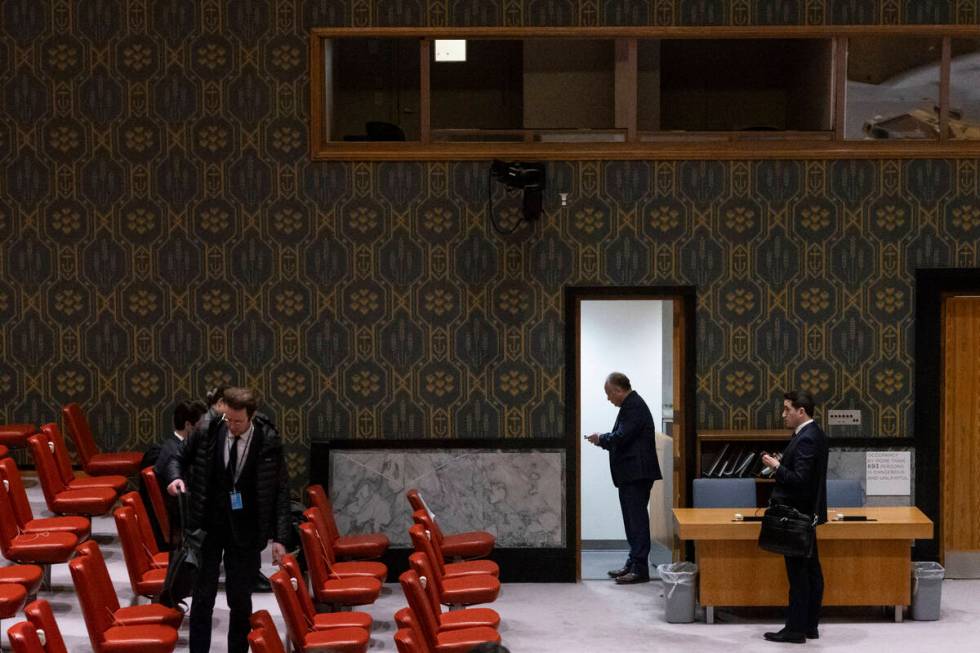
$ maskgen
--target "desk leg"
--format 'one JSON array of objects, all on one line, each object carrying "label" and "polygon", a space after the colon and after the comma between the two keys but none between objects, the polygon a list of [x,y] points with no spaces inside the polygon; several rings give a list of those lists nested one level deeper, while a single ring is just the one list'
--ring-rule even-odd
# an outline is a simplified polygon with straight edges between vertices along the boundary
[{"label": "desk leg", "polygon": [[905,606],[899,605],[895,605],[894,608],[894,621],[897,623],[903,623],[903,607]]},{"label": "desk leg", "polygon": [[705,610],[706,622],[708,624],[714,624],[714,606],[705,606]]}]

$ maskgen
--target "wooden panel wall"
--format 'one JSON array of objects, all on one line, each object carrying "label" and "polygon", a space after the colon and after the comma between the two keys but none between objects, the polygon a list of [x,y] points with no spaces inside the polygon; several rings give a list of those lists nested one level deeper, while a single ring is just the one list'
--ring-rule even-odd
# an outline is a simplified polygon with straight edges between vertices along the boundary
[{"label": "wooden panel wall", "polygon": [[980,320],[980,297],[950,297],[944,303],[944,350],[943,425],[942,444],[943,511],[942,531],[943,551],[980,551],[980,419]]}]

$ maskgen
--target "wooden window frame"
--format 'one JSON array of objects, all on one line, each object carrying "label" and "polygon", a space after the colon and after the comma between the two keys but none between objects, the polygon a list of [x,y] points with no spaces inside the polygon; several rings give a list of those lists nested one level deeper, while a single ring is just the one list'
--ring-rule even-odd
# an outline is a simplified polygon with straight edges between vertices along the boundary
[{"label": "wooden window frame", "polygon": [[[789,159],[970,158],[980,157],[980,141],[948,139],[946,126],[949,120],[951,39],[980,38],[980,26],[936,25],[898,26],[679,27],[657,27],[385,28],[313,28],[310,37],[310,152],[312,160],[483,160],[493,158],[510,158],[550,160]],[[616,82],[633,82],[633,89],[615,89],[617,126],[626,119],[624,142],[544,143],[531,141],[529,132],[523,142],[432,142],[430,102],[431,40],[442,39],[599,39],[616,41]],[[637,39],[765,39],[769,38],[831,38],[833,47],[831,132],[772,132],[763,139],[738,132],[692,132],[685,134],[666,132],[657,141],[642,141],[637,130],[636,55]],[[420,41],[420,141],[401,142],[325,142],[326,122],[329,118],[324,73],[324,40],[344,38],[408,38]],[[847,140],[843,131],[847,74],[847,39],[866,36],[938,38],[943,42],[940,69],[940,138],[936,140]]]}]

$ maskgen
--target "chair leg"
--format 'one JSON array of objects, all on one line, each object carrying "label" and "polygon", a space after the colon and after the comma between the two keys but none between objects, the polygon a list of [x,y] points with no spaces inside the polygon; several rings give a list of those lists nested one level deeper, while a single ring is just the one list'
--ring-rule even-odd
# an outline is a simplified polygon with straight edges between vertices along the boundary
[{"label": "chair leg", "polygon": [[136,606],[139,605],[140,595],[134,593],[130,600],[130,607]]},{"label": "chair leg", "polygon": [[41,564],[42,570],[41,588],[49,592],[52,588],[51,583],[51,564]]}]

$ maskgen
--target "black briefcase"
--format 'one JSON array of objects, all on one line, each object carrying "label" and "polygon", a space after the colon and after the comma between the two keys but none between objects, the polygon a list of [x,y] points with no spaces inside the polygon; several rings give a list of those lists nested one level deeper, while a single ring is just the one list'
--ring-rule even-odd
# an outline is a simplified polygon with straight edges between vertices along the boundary
[{"label": "black briefcase", "polygon": [[816,544],[815,540],[816,516],[807,515],[792,507],[779,504],[773,504],[765,511],[761,524],[761,529],[758,541],[760,548],[770,552],[789,557],[808,557],[812,554],[813,548]]},{"label": "black briefcase", "polygon": [[196,577],[202,563],[201,550],[207,533],[200,529],[190,530],[186,529],[188,507],[186,493],[177,494],[180,515],[181,545],[175,550],[171,551],[166,575],[159,601],[163,605],[175,608],[181,606],[182,601],[191,595]]}]

